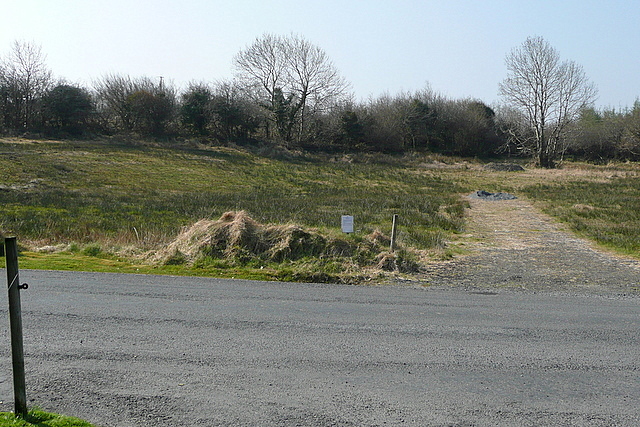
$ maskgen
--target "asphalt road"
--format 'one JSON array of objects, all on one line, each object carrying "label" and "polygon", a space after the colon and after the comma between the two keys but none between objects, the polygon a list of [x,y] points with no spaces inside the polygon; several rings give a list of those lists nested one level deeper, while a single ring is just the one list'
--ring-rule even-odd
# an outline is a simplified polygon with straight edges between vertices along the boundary
[{"label": "asphalt road", "polygon": [[[531,292],[511,290],[475,291],[458,288],[376,287],[271,283],[192,278],[56,272],[23,270],[20,280],[31,285],[22,295],[28,403],[50,411],[81,417],[101,426],[332,426],[425,425],[444,426],[543,425],[640,426],[640,299],[638,295]],[[13,409],[7,303],[2,310],[4,344],[0,350],[0,411]]]}]

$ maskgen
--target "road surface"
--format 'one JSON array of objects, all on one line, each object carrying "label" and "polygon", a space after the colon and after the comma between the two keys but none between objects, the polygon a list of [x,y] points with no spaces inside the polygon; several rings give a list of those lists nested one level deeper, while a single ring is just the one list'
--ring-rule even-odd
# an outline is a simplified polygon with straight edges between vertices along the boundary
[{"label": "road surface", "polygon": [[[353,286],[255,282],[234,280],[22,270],[21,281],[31,285],[22,295],[28,402],[46,410],[84,418],[100,426],[420,426],[567,425],[640,426],[640,297],[635,293],[606,293],[536,292],[519,290],[405,286]],[[7,308],[2,309],[4,339],[0,354],[0,410],[13,410]]]}]

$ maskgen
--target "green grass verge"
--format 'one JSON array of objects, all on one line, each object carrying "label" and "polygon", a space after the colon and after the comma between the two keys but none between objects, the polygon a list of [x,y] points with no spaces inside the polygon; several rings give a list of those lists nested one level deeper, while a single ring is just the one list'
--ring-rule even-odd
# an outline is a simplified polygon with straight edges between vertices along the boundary
[{"label": "green grass verge", "polygon": [[4,412],[0,413],[0,427],[86,427],[92,427],[94,425],[80,419],[52,413],[48,413],[38,409],[31,409],[25,418],[17,417],[12,413]]},{"label": "green grass verge", "polygon": [[[25,269],[70,271],[83,271],[117,273],[138,274],[149,274],[210,277],[257,280],[281,280],[320,281],[324,277],[338,282],[349,281],[346,277],[342,281],[338,272],[332,270],[333,275],[329,277],[323,272],[323,265],[316,265],[311,261],[292,263],[263,263],[259,265],[236,265],[225,260],[211,260],[198,263],[194,265],[151,265],[138,263],[108,255],[100,257],[94,257],[66,252],[47,254],[24,251],[19,254],[20,268]],[[0,268],[5,265],[5,258],[0,256]]]}]

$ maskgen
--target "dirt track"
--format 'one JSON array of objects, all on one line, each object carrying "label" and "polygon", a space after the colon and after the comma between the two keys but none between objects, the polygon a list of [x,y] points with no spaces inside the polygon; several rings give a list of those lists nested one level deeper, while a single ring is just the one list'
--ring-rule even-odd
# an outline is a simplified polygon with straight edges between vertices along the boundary
[{"label": "dirt track", "polygon": [[459,243],[469,250],[470,254],[430,268],[426,278],[432,285],[447,285],[483,288],[518,288],[536,291],[552,291],[608,293],[612,292],[622,294],[640,292],[640,261],[617,256],[597,248],[589,242],[576,237],[555,220],[541,213],[525,199],[498,201],[470,199],[471,206],[466,233]]}]

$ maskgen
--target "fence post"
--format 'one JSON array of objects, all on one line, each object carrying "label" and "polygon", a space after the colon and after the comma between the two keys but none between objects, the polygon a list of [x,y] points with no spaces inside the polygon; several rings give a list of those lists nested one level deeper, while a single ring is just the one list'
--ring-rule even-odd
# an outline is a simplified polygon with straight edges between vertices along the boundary
[{"label": "fence post", "polygon": [[396,241],[397,227],[397,223],[398,215],[394,213],[393,217],[392,226],[391,238],[390,247],[390,251],[393,252],[395,251]]},{"label": "fence post", "polygon": [[19,281],[17,244],[15,237],[7,237],[5,240],[5,249],[7,273],[8,285],[9,307],[10,324],[12,355],[14,392],[15,402],[15,414],[23,417],[27,415],[27,408],[25,378],[22,325],[20,294],[20,289],[26,289],[26,285],[21,285]]}]

